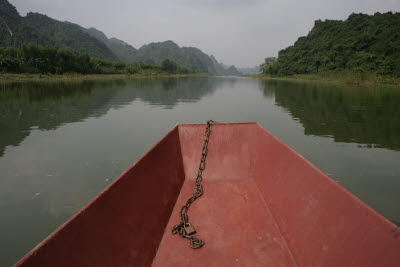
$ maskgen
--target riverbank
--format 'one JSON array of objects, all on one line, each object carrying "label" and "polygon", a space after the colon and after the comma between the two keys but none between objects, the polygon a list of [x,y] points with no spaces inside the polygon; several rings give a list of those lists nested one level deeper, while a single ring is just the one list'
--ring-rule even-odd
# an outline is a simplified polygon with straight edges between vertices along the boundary
[{"label": "riverbank", "polygon": [[88,75],[72,73],[59,75],[55,74],[20,74],[4,73],[0,73],[0,83],[20,82],[39,81],[69,81],[92,80],[109,80],[126,79],[149,78],[174,77],[199,76],[208,76],[211,74],[202,74],[198,73],[194,74],[178,74],[160,73],[156,73],[152,72],[150,73],[128,74],[86,74]]},{"label": "riverbank", "polygon": [[326,81],[339,82],[348,84],[359,85],[370,85],[381,86],[400,87],[400,78],[391,76],[386,76],[378,75],[371,73],[365,73],[343,72],[322,72],[324,73],[306,74],[299,74],[288,76],[280,76],[282,77],[274,76],[270,76],[261,74],[257,75],[244,75],[245,77],[249,77],[265,79],[290,80],[305,80]]}]

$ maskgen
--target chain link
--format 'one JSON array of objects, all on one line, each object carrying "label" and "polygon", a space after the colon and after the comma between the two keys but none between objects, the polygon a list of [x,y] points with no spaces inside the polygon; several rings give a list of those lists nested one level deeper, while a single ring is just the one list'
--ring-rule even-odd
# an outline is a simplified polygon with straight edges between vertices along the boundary
[{"label": "chain link", "polygon": [[206,125],[205,136],[202,149],[200,162],[197,174],[197,177],[195,181],[196,191],[186,202],[186,204],[181,208],[180,213],[180,217],[181,221],[172,228],[171,233],[174,234],[178,234],[184,238],[190,240],[190,246],[194,249],[200,248],[205,244],[202,240],[195,236],[196,232],[193,226],[189,222],[189,218],[187,214],[188,210],[190,206],[197,198],[201,197],[204,193],[202,183],[202,174],[204,170],[206,165],[205,161],[207,156],[208,150],[209,136],[210,138],[212,120],[208,120]]}]

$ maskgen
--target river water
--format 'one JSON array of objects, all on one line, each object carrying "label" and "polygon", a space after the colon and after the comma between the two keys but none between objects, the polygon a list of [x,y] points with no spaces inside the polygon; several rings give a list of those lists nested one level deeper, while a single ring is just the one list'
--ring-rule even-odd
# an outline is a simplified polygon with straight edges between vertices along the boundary
[{"label": "river water", "polygon": [[10,266],[86,204],[125,170],[176,124],[188,122],[204,122],[210,119],[217,121],[257,121],[342,185],[386,217],[399,225],[400,217],[400,88],[364,87],[322,82],[282,81],[227,77],[186,77],[174,78],[105,81],[22,83],[0,85],[0,266]]}]

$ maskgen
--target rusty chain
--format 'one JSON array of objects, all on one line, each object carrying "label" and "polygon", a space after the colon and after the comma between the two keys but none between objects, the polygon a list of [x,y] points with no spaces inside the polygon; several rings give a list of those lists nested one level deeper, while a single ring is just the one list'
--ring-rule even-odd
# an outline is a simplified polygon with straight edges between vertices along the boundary
[{"label": "rusty chain", "polygon": [[212,120],[208,120],[206,125],[205,136],[202,149],[201,158],[197,174],[197,177],[195,181],[196,191],[186,202],[186,204],[182,207],[180,211],[180,215],[181,221],[172,228],[171,233],[174,234],[178,234],[184,238],[190,240],[190,246],[194,249],[200,248],[205,244],[202,240],[195,236],[196,232],[197,233],[193,226],[189,222],[189,218],[187,214],[188,210],[190,206],[195,200],[203,195],[202,174],[205,168],[205,161],[207,156],[208,150],[209,136],[210,138]]}]

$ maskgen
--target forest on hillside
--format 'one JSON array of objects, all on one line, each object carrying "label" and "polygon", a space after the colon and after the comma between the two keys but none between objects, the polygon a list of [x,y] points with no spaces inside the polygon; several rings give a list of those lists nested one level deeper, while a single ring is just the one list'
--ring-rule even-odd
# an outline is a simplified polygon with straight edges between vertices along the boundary
[{"label": "forest on hillside", "polygon": [[11,73],[38,73],[45,74],[49,73],[54,74],[74,73],[85,74],[158,74],[162,73],[179,74],[186,74],[191,72],[187,69],[179,66],[173,61],[166,59],[161,62],[160,66],[146,63],[129,63],[113,61],[91,57],[86,53],[73,51],[66,49],[62,49],[55,47],[32,45],[22,45],[21,47],[15,48],[0,48],[0,72]]},{"label": "forest on hillside", "polygon": [[400,13],[395,13],[389,12],[384,14],[376,13],[374,15],[358,14],[352,14],[345,21],[335,20],[316,21],[314,26],[307,36],[298,38],[294,45],[280,51],[277,59],[273,57],[266,58],[264,64],[260,65],[262,73],[270,75],[284,76],[296,74],[305,74],[338,71],[351,71],[357,73],[373,73],[377,75],[387,75],[400,77]]}]

